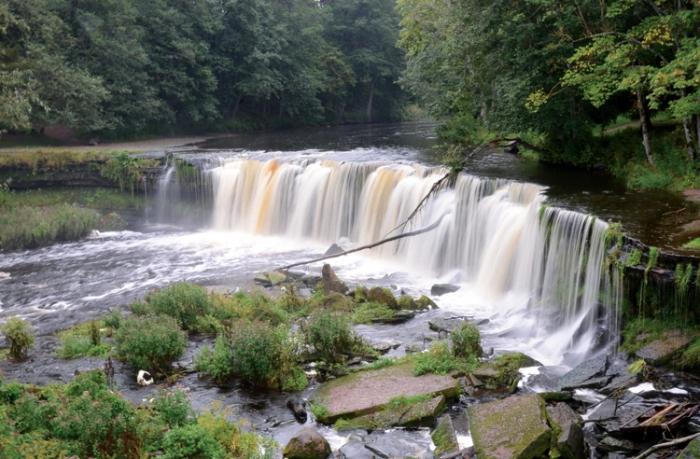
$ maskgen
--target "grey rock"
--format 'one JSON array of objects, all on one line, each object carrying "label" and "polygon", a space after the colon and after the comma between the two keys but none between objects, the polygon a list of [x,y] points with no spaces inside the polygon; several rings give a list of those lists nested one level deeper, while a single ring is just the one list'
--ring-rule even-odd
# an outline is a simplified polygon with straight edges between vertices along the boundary
[{"label": "grey rock", "polygon": [[329,264],[324,264],[322,268],[322,279],[324,290],[328,293],[332,292],[336,292],[341,294],[345,294],[348,290],[347,285],[339,279],[332,268]]},{"label": "grey rock", "polygon": [[451,418],[447,413],[438,419],[435,429],[431,433],[431,437],[436,448],[434,452],[436,456],[441,458],[445,456],[451,456],[459,452],[459,445],[453,424]]},{"label": "grey rock", "polygon": [[323,256],[329,256],[338,255],[344,252],[345,250],[337,244],[333,243],[326,251]]},{"label": "grey rock", "polygon": [[302,429],[289,441],[284,449],[284,456],[289,459],[326,459],[331,453],[331,447],[324,437],[320,433],[314,429],[306,427]]},{"label": "grey rock", "polygon": [[431,288],[431,295],[440,296],[449,293],[455,292],[461,288],[455,285],[449,284],[434,284]]},{"label": "grey rock", "polygon": [[574,412],[566,403],[557,403],[556,405],[547,407],[547,414],[551,423],[557,423],[559,434],[555,441],[559,452],[564,459],[582,459],[586,457],[584,443],[584,439],[582,427],[582,421],[579,415]]},{"label": "grey rock", "polygon": [[440,333],[451,333],[465,323],[466,319],[462,317],[454,317],[450,318],[436,318],[429,321],[428,324],[430,330]]},{"label": "grey rock", "polygon": [[[606,356],[599,356],[585,361],[574,368],[560,378],[559,383],[562,390],[567,390],[582,387],[590,380],[604,376],[608,365],[608,361]],[[598,387],[601,387],[606,384],[610,378],[609,377]],[[595,383],[601,382],[600,380],[596,380]],[[591,387],[590,385],[585,387]]]}]

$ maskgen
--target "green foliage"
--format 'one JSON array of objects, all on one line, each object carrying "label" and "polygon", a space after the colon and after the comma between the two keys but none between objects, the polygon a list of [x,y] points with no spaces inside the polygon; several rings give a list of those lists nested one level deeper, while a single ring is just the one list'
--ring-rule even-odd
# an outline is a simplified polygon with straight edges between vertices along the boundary
[{"label": "green foliage", "polygon": [[629,373],[633,375],[642,374],[646,373],[647,369],[647,364],[645,360],[643,359],[639,359],[629,364],[628,369]]},{"label": "green foliage", "polygon": [[194,417],[194,413],[191,407],[188,397],[183,391],[178,390],[173,392],[163,391],[160,392],[153,402],[152,407],[159,417],[171,428],[183,426],[193,421]]},{"label": "green foliage", "polygon": [[700,250],[700,238],[696,238],[688,242],[683,245],[683,248],[691,250]]},{"label": "green foliage", "polygon": [[24,320],[18,317],[9,317],[4,324],[0,326],[0,330],[3,334],[9,344],[9,356],[16,361],[24,360],[27,356],[28,352],[34,344],[34,335],[28,323]]},{"label": "green foliage", "polygon": [[145,370],[155,372],[167,372],[173,361],[182,355],[186,346],[186,336],[174,319],[168,316],[150,316],[130,317],[125,319],[116,333],[115,337],[117,354],[135,370]]},{"label": "green foliage", "polygon": [[700,339],[696,338],[682,353],[679,360],[678,365],[681,368],[687,369],[696,370],[700,369]]},{"label": "green foliage", "polygon": [[103,177],[110,180],[118,185],[121,191],[130,191],[132,195],[142,186],[144,178],[144,163],[138,158],[131,156],[128,152],[123,152],[109,158],[106,163],[102,166],[100,172]]},{"label": "green foliage", "polygon": [[225,451],[222,445],[217,442],[205,429],[196,424],[192,424],[176,428],[166,433],[163,440],[163,454],[161,457],[169,459],[223,459],[225,456]]},{"label": "green foliage", "polygon": [[106,357],[110,353],[112,348],[110,344],[103,342],[103,335],[111,335],[113,329],[109,328],[102,330],[102,326],[108,326],[101,321],[94,320],[75,326],[58,334],[62,346],[58,348],[57,354],[60,358],[67,359],[71,359],[88,356],[101,357]]},{"label": "green foliage", "polygon": [[234,376],[234,369],[232,363],[233,356],[229,345],[226,339],[223,335],[219,335],[216,340],[213,349],[208,347],[203,349],[195,360],[197,371],[207,374],[211,378],[218,383],[222,383]]},{"label": "green foliage", "polygon": [[451,352],[446,342],[437,342],[432,345],[428,351],[419,354],[415,357],[414,374],[417,376],[430,373],[439,374],[448,374],[463,367],[462,361]]},{"label": "green foliage", "polygon": [[641,250],[637,249],[633,249],[628,255],[624,263],[626,266],[631,267],[641,264],[642,254]]},{"label": "green foliage", "polygon": [[312,345],[321,359],[329,363],[339,363],[345,360],[347,356],[352,356],[362,344],[361,338],[357,337],[351,327],[349,319],[346,315],[324,311],[319,311],[311,315],[308,323],[305,328],[306,339],[308,344]]},{"label": "green foliage", "polygon": [[481,347],[481,337],[478,329],[473,323],[466,322],[451,333],[450,337],[452,344],[452,352],[456,357],[463,358],[479,357],[482,355],[483,351]]},{"label": "green foliage", "polygon": [[195,332],[211,332],[211,324],[201,319],[213,312],[210,297],[205,288],[197,285],[186,283],[176,283],[148,294],[142,307],[137,307],[138,314],[166,315],[176,319],[181,328]]},{"label": "green foliage", "polygon": [[316,419],[321,420],[328,416],[329,412],[327,408],[325,406],[318,403],[311,403],[310,408],[310,410]]},{"label": "green foliage", "polygon": [[396,311],[388,306],[384,304],[373,302],[365,302],[354,307],[351,317],[354,324],[363,324],[392,319],[395,315]]},{"label": "green foliage", "polygon": [[60,241],[71,241],[83,238],[96,228],[99,220],[99,214],[93,210],[76,207],[66,204],[60,204],[55,206],[45,207],[23,207],[4,209],[0,213],[0,250],[12,250],[34,248]]}]

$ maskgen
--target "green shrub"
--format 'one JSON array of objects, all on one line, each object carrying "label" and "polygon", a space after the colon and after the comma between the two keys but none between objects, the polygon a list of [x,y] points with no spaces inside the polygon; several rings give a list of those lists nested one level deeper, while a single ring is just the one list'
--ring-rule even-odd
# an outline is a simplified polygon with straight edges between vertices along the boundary
[{"label": "green shrub", "polygon": [[438,342],[433,344],[427,352],[420,353],[415,356],[414,374],[417,376],[430,373],[437,374],[447,374],[457,370],[463,367],[463,363],[451,353],[449,347],[446,342]]},{"label": "green shrub", "polygon": [[[102,341],[102,332],[101,328],[102,322],[94,320],[76,326],[64,331],[60,332],[58,336],[61,344],[57,351],[57,355],[61,358],[66,359],[71,359],[88,356],[101,357],[108,357],[112,346]],[[108,329],[107,333],[111,333],[111,329]]]},{"label": "green shrub", "polygon": [[259,321],[264,321],[276,326],[285,323],[289,322],[289,315],[285,308],[286,304],[282,302],[278,303],[274,301],[266,295],[259,293],[250,293],[238,292],[232,295],[212,294],[213,310],[213,316],[222,321],[234,321],[238,320]]},{"label": "green shrub", "polygon": [[16,317],[10,317],[0,328],[9,344],[9,354],[12,359],[20,361],[26,358],[29,350],[34,344],[34,336],[28,323],[23,319]]},{"label": "green shrub", "polygon": [[182,355],[186,346],[186,335],[180,328],[176,320],[168,316],[143,316],[126,318],[116,333],[116,346],[119,357],[129,363],[135,371],[143,369],[154,372],[166,372],[170,367],[173,361]]},{"label": "green shrub", "polygon": [[196,332],[200,331],[198,327],[201,318],[212,313],[212,307],[209,295],[205,288],[197,285],[186,283],[176,283],[162,289],[152,292],[146,297],[144,306],[145,311],[139,308],[131,309],[136,313],[140,313],[144,312],[155,315],[161,314],[170,316],[176,319],[183,329]]},{"label": "green shrub", "polygon": [[365,302],[356,306],[352,313],[352,322],[355,324],[365,324],[379,321],[392,319],[395,315],[396,311],[387,306],[386,305],[374,302]]},{"label": "green shrub", "polygon": [[480,357],[483,352],[480,341],[481,340],[479,330],[473,323],[466,322],[452,332],[450,336],[452,344],[452,352],[456,357],[467,358],[474,356],[475,357]]},{"label": "green shrub", "polygon": [[311,316],[305,329],[306,338],[308,343],[313,346],[319,356],[325,361],[329,363],[338,363],[344,361],[346,356],[351,356],[361,342],[352,329],[349,320],[346,315],[324,311],[318,311]]},{"label": "green shrub", "polygon": [[233,360],[233,356],[229,344],[223,335],[219,335],[216,340],[213,349],[208,347],[203,349],[196,358],[195,363],[198,371],[206,374],[217,383],[223,383],[234,375]]},{"label": "green shrub", "polygon": [[194,418],[194,414],[187,396],[183,391],[178,390],[173,392],[161,391],[153,402],[153,409],[164,422],[171,428],[182,426],[191,422]]},{"label": "green shrub", "polygon": [[203,413],[197,420],[197,424],[221,445],[224,447],[228,458],[262,459],[270,456],[261,452],[262,448],[270,449],[274,446],[274,442],[268,441],[252,432],[245,432],[237,425],[226,420],[226,418],[222,413],[213,411]]},{"label": "green shrub", "polygon": [[115,330],[119,328],[122,321],[123,317],[120,311],[110,311],[103,319],[104,325],[112,330]]},{"label": "green shrub", "polygon": [[192,424],[173,429],[166,433],[163,440],[163,453],[161,457],[165,459],[223,459],[227,456],[224,448],[208,431],[198,424]]}]

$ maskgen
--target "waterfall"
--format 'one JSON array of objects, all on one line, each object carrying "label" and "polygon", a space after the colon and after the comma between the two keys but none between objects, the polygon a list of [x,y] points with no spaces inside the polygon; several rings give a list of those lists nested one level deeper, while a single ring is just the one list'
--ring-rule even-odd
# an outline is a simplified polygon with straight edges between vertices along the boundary
[{"label": "waterfall", "polygon": [[[506,321],[522,320],[521,327],[528,328],[524,338],[557,355],[584,356],[595,346],[602,344],[601,329],[614,329],[620,280],[605,268],[605,232],[608,225],[592,216],[547,205],[543,187],[535,184],[472,176],[461,172],[451,185],[432,195],[418,215],[404,230],[421,228],[440,220],[438,227],[430,232],[377,247],[368,255],[399,262],[409,270],[434,277],[449,275],[453,281],[472,286],[471,291]],[[234,159],[209,169],[213,196],[212,226],[216,229],[275,235],[332,243],[340,241],[348,246],[378,241],[403,222],[445,172],[445,168],[400,164],[356,163],[321,160],[315,162],[270,160]]]}]

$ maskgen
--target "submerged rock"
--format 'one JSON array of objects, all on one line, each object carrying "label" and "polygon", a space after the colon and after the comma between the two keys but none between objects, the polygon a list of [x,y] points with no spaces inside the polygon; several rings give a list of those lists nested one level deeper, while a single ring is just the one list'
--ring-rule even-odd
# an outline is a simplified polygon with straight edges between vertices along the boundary
[{"label": "submerged rock", "polygon": [[324,289],[327,293],[334,292],[344,294],[348,291],[347,285],[339,279],[332,268],[329,264],[324,264],[322,268],[322,280]]},{"label": "submerged rock", "polygon": [[537,394],[528,394],[527,395],[511,396],[501,400],[482,404],[473,405],[468,408],[468,412],[474,444],[477,456],[481,459],[502,459],[506,458],[521,459],[531,459],[545,455],[549,449],[550,445],[551,429],[547,423],[544,402]]},{"label": "submerged rock", "polygon": [[565,403],[557,403],[558,404],[546,408],[548,418],[552,426],[558,434],[553,443],[562,458],[567,459],[581,459],[586,458],[582,425],[582,420],[579,415]]},{"label": "submerged rock", "polygon": [[455,285],[449,284],[434,284],[431,288],[431,295],[440,296],[449,293],[455,292],[461,288]]},{"label": "submerged rock", "polygon": [[692,340],[692,336],[685,334],[678,330],[672,330],[664,333],[664,336],[647,344],[636,352],[636,356],[644,360],[653,365],[666,363],[672,359],[675,355],[687,347]]},{"label": "submerged rock", "polygon": [[331,448],[327,440],[319,433],[315,429],[309,428],[303,428],[290,440],[284,449],[284,457],[290,459],[326,459],[331,453]]},{"label": "submerged rock", "polygon": [[435,428],[431,433],[431,437],[435,446],[434,454],[438,457],[455,454],[459,452],[459,446],[452,420],[449,415],[446,414],[440,417]]},{"label": "submerged rock", "polygon": [[428,397],[432,398],[442,395],[449,399],[457,397],[460,392],[458,381],[448,376],[430,374],[419,376],[413,376],[413,366],[410,362],[375,370],[360,371],[334,380],[326,383],[320,387],[313,401],[315,405],[321,406],[323,414],[319,420],[325,423],[332,423],[341,418],[348,420],[380,411],[393,401],[401,397],[407,398]]}]

